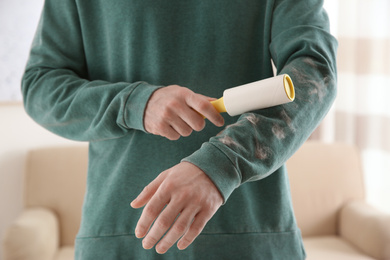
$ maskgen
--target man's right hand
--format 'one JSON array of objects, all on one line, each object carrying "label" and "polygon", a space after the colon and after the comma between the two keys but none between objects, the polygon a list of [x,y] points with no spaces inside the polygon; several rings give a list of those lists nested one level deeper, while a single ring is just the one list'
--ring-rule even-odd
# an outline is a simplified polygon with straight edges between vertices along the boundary
[{"label": "man's right hand", "polygon": [[206,118],[215,125],[219,127],[224,125],[224,119],[212,105],[210,102],[213,99],[196,93],[187,88],[175,85],[171,85],[155,91],[150,98],[146,107],[144,118],[144,126],[146,131],[153,134],[163,136],[171,140],[176,140],[183,136],[189,136],[193,130],[200,131],[204,128],[205,124],[204,117]]}]

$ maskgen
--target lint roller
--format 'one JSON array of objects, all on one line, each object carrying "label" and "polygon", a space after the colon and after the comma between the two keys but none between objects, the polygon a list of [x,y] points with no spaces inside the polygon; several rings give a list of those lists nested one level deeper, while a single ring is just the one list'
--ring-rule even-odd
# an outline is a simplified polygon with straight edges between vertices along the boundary
[{"label": "lint roller", "polygon": [[279,105],[291,102],[295,99],[295,92],[292,80],[287,74],[283,74],[274,77],[231,88],[227,89],[223,92],[223,97],[217,100],[211,102],[218,112],[226,112],[231,116],[235,116],[247,112]]}]

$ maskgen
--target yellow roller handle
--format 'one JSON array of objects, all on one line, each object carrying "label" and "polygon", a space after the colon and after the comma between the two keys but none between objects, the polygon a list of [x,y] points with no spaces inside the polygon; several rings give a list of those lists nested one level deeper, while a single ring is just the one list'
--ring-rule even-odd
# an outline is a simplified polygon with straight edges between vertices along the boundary
[{"label": "yellow roller handle", "polygon": [[[223,97],[222,97],[217,100],[212,101],[210,102],[219,113],[226,112],[227,112],[226,108],[225,107]],[[206,117],[202,115],[204,119]]]},{"label": "yellow roller handle", "polygon": [[211,103],[214,107],[219,113],[226,112],[227,112],[226,107],[225,108],[223,97],[222,97],[217,100],[213,101],[211,101]]}]

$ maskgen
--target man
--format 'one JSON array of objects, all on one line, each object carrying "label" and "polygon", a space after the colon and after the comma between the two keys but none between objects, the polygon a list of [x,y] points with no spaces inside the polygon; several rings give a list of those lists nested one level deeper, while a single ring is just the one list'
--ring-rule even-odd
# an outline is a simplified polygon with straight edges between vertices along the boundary
[{"label": "man", "polygon": [[[310,135],[330,108],[336,93],[336,40],[329,34],[328,19],[320,0],[177,1],[97,0],[46,0],[22,84],[26,111],[42,126],[63,137],[89,142],[89,170],[81,225],[76,241],[76,259],[303,259],[305,254],[292,209],[287,173],[284,163]],[[273,76],[272,59],[279,74],[290,74],[295,86],[297,98],[293,103],[243,114],[236,117],[220,116],[208,101],[221,96],[224,89]]]}]

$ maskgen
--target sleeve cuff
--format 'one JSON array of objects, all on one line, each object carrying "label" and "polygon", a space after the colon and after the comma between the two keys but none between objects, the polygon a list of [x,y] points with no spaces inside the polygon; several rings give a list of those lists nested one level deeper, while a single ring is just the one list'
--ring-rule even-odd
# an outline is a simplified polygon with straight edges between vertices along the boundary
[{"label": "sleeve cuff", "polygon": [[130,93],[125,103],[124,113],[123,118],[125,124],[127,128],[132,129],[140,130],[146,132],[144,128],[144,114],[147,103],[149,99],[154,92],[155,91],[164,86],[159,86],[151,85],[145,82],[140,82]]},{"label": "sleeve cuff", "polygon": [[215,146],[210,143],[204,143],[199,150],[198,150],[191,155],[181,160],[183,161],[191,163],[195,165],[199,168],[211,179],[218,189],[223,197],[225,203],[233,191],[240,185],[241,181],[240,174],[226,155]]}]

